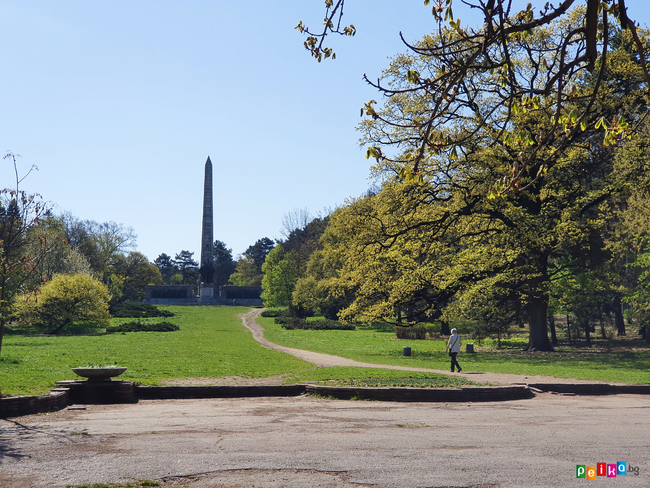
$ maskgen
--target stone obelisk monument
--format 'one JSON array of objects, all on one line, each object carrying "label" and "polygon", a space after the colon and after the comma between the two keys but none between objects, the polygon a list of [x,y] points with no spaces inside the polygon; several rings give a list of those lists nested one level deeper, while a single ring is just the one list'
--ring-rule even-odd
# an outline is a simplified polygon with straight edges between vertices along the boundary
[{"label": "stone obelisk monument", "polygon": [[213,265],[213,188],[212,165],[209,155],[205,164],[204,187],[203,209],[202,232],[201,250],[200,269],[200,282],[199,301],[205,303],[215,302],[214,286],[213,281],[214,270]]}]

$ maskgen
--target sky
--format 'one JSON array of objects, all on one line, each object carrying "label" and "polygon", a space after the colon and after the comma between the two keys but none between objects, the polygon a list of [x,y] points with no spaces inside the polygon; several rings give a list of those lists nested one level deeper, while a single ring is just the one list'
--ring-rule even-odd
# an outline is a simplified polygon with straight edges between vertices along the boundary
[{"label": "sky", "polygon": [[[59,0],[1,1],[3,74],[0,81],[0,150],[17,153],[20,174],[38,166],[21,184],[19,189],[42,195],[56,213],[69,212],[80,219],[120,223],[137,233],[137,249],[152,261],[163,252],[171,256],[185,249],[200,255],[204,163],[210,155],[214,173],[214,238],[223,241],[237,256],[261,237],[282,238],[282,217],[296,208],[305,208],[315,217],[365,192],[372,184],[364,149],[358,145],[361,106],[370,99],[380,100],[380,95],[363,81],[364,73],[376,80],[393,55],[406,50],[399,37],[400,30],[407,41],[415,41],[434,28],[431,13],[421,0],[347,0],[344,24],[354,23],[358,34],[352,38],[331,38],[328,45],[334,48],[338,58],[317,63],[303,47],[304,37],[294,29],[299,20],[316,30],[322,23],[325,10],[323,0],[231,1],[116,0],[109,2]],[[642,0],[626,0],[630,16],[645,26],[650,16]],[[13,169],[8,159],[0,160],[0,187],[16,187]],[[456,2],[455,13],[465,24],[478,25],[478,19]]]}]

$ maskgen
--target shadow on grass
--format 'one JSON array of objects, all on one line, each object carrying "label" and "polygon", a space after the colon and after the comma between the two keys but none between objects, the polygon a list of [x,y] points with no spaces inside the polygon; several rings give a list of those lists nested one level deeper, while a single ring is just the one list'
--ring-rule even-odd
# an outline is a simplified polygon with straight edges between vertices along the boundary
[{"label": "shadow on grass", "polygon": [[[497,353],[476,353],[471,355],[472,364],[478,366],[483,365],[487,367],[501,365],[505,363],[512,365],[520,365],[527,368],[535,368],[544,367],[549,369],[548,374],[559,376],[566,370],[579,370],[597,372],[605,370],[616,371],[623,371],[627,374],[634,370],[640,373],[650,371],[650,355],[645,351],[606,352],[586,350],[573,350],[562,352],[539,352],[531,353],[520,351],[512,351]],[[464,356],[469,360],[470,354]],[[650,377],[645,383],[650,382]]]},{"label": "shadow on grass", "polygon": [[358,330],[371,331],[376,332],[380,332],[393,333],[395,329],[395,326],[391,324],[383,322],[375,322],[367,326],[363,325],[358,325]]},{"label": "shadow on grass", "polygon": [[29,326],[25,325],[9,326],[5,328],[5,335],[10,336],[54,336],[87,335],[103,335],[105,332],[104,327],[100,327],[93,323],[85,322],[76,322],[67,326],[57,334],[53,334],[54,327],[48,327],[40,325],[35,325]]}]

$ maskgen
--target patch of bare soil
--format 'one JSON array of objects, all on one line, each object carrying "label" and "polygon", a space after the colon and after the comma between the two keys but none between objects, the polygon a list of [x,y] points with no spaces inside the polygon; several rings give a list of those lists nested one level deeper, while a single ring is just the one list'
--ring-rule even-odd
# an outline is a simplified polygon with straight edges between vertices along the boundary
[{"label": "patch of bare soil", "polygon": [[237,376],[215,377],[178,378],[170,379],[160,383],[165,386],[269,386],[282,385],[285,375],[263,378],[254,378]]},{"label": "patch of bare soil", "polygon": [[311,470],[281,469],[262,470],[256,469],[245,469],[243,470],[228,470],[183,477],[166,478],[162,480],[162,488],[257,488],[262,486],[266,488],[281,488],[289,486],[300,488],[325,488],[376,487],[376,485],[353,483],[349,481],[349,472],[334,472]]},{"label": "patch of bare soil", "polygon": [[[250,469],[248,470],[229,470],[183,477],[166,478],[162,480],[162,488],[257,488],[261,486],[268,488],[283,488],[289,486],[293,488],[348,488],[353,487],[362,488],[366,487],[371,488],[381,486],[373,484],[362,484],[349,481],[350,472],[337,472],[310,470],[282,469],[272,470],[262,470]],[[425,488],[501,488],[497,484],[481,484],[463,487],[457,486],[422,487]]]}]

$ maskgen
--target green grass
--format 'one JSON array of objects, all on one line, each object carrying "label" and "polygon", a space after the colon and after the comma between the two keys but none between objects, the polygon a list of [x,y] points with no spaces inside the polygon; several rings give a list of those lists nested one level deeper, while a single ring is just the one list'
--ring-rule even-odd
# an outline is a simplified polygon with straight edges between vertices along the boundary
[{"label": "green grass", "polygon": [[[511,346],[515,349],[464,354],[459,354],[459,362],[465,371],[507,373],[527,375],[545,375],[563,378],[642,384],[650,384],[650,352],[646,344],[640,341],[629,341],[627,350],[609,352],[598,349],[562,347],[555,353],[525,353],[520,350],[527,343],[525,339],[516,337],[502,341],[502,345]],[[390,327],[358,327],[356,331],[334,331],[284,330],[270,318],[259,317],[258,322],[265,328],[265,336],[268,340],[285,346],[332,354],[367,363],[406,366],[446,370],[449,366],[449,359],[445,349],[446,340],[397,340]],[[412,357],[403,357],[403,346],[411,346]],[[497,341],[485,340],[482,346],[493,346]],[[607,346],[621,343],[606,341]],[[459,334],[465,332],[459,327]]]},{"label": "green grass", "polygon": [[[266,349],[257,344],[236,316],[250,309],[243,307],[166,307],[177,314],[172,320],[181,330],[173,332],[146,332],[103,334],[102,330],[80,325],[70,334],[58,336],[34,335],[34,329],[12,330],[5,336],[0,361],[0,392],[5,395],[18,394],[42,394],[54,387],[55,381],[75,378],[70,368],[92,364],[112,364],[129,368],[120,378],[151,385],[174,378],[239,376],[257,378],[285,375],[285,384],[313,382],[332,385],[375,386],[451,387],[470,383],[459,377],[449,378],[438,374],[369,368],[328,368],[314,369],[313,365],[279,352]],[[618,341],[601,341],[596,344],[599,349],[562,347],[558,353],[521,353],[525,338],[514,337],[501,342],[512,349],[483,351],[473,354],[461,354],[458,358],[465,371],[511,373],[527,375],[542,375],[614,382],[650,384],[650,350],[641,341],[628,341],[624,351]],[[356,331],[300,330],[284,330],[271,319],[259,317],[258,321],[265,329],[266,338],[280,345],[342,356],[362,362],[447,370],[450,361],[444,350],[445,340],[397,340],[391,326],[359,327]],[[412,357],[403,357],[404,345],[412,348]],[[112,324],[116,325],[133,319],[113,319]],[[495,341],[485,340],[482,346],[493,346]],[[160,317],[142,321],[161,321]]]},{"label": "green grass", "polygon": [[[265,377],[300,371],[314,366],[291,356],[264,348],[254,341],[237,316],[250,310],[243,307],[167,307],[177,314],[173,319],[181,330],[173,332],[147,332],[100,334],[95,329],[91,335],[33,336],[13,333],[5,336],[0,359],[0,391],[4,394],[42,394],[54,387],[55,381],[76,378],[70,368],[89,364],[113,364],[129,368],[119,379],[134,380],[149,386],[171,378],[236,376]],[[116,324],[132,319],[114,319]]]}]

